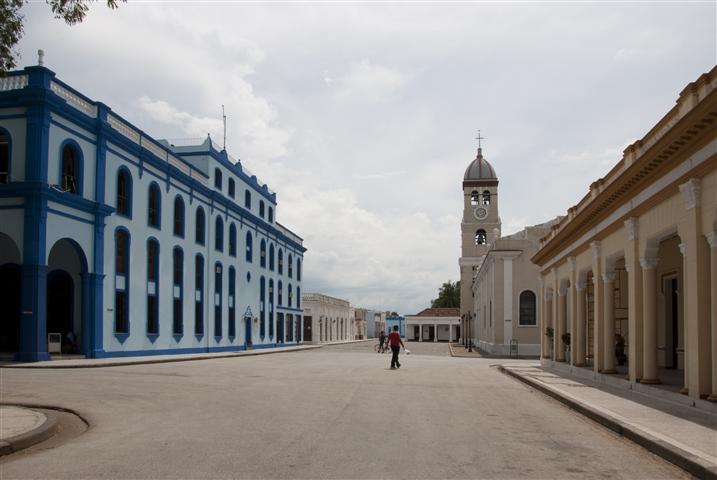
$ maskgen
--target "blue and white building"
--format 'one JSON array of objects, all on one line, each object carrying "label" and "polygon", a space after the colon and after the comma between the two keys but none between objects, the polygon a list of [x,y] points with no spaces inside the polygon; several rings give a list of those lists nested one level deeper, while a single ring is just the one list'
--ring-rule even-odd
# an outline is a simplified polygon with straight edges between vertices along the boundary
[{"label": "blue and white building", "polygon": [[394,326],[398,326],[400,336],[404,339],[406,335],[405,322],[405,317],[398,315],[390,314],[386,316],[386,333],[393,331]]},{"label": "blue and white building", "polygon": [[54,71],[34,65],[0,79],[0,349],[23,361],[48,360],[48,333],[60,333],[74,351],[91,358],[102,357],[240,350],[302,342],[301,287],[304,249],[302,239],[277,222],[277,194],[208,138],[203,142],[180,146],[156,140],[114,113],[108,106],[87,97],[56,78]]}]

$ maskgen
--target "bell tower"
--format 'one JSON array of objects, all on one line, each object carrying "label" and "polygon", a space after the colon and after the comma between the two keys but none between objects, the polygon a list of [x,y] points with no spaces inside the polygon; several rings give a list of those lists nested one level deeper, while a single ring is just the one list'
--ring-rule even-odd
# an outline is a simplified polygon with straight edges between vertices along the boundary
[{"label": "bell tower", "polygon": [[476,158],[470,163],[464,175],[463,186],[464,205],[461,226],[461,255],[459,262],[461,276],[460,309],[461,317],[464,322],[468,319],[473,310],[472,280],[476,269],[480,266],[491,244],[501,236],[501,222],[498,211],[498,179],[493,168],[483,156],[479,136],[479,145]]}]

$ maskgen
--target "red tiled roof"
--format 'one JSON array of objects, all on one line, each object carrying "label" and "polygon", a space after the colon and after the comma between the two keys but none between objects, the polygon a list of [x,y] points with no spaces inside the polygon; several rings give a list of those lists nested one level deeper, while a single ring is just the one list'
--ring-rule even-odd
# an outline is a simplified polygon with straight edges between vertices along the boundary
[{"label": "red tiled roof", "polygon": [[433,317],[460,317],[460,308],[427,308],[416,314],[416,316]]}]

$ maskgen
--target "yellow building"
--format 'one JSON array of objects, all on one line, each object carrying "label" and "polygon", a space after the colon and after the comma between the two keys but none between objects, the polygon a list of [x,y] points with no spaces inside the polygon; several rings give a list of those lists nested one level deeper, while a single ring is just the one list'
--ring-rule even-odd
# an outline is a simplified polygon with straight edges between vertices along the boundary
[{"label": "yellow building", "polygon": [[642,138],[627,148],[622,159],[602,178],[592,183],[589,192],[541,241],[539,250],[531,259],[541,268],[540,311],[543,358],[592,368],[596,373],[628,375],[630,381],[645,384],[663,383],[696,398],[708,396],[713,402],[717,399],[717,72],[717,66],[680,92],[676,105]]}]

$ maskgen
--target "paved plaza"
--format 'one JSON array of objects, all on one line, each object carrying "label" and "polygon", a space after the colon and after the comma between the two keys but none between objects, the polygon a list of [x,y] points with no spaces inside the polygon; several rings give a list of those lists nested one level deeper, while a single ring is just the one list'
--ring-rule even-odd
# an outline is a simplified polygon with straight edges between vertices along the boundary
[{"label": "paved plaza", "polygon": [[373,341],[297,352],[173,363],[81,369],[0,369],[0,392],[3,402],[53,405],[78,411],[91,425],[85,433],[51,449],[33,448],[0,458],[0,478],[20,478],[588,478],[689,478],[683,471],[497,370],[496,363],[520,364],[524,361],[449,357],[446,344],[406,344],[413,354],[403,357],[401,370],[388,370],[390,356],[372,353]]}]

